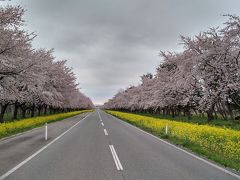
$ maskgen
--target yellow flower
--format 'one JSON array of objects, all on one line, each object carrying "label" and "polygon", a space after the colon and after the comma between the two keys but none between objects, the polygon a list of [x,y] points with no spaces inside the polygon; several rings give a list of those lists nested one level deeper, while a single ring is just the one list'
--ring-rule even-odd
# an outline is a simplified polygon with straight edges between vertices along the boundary
[{"label": "yellow flower", "polygon": [[149,117],[128,113],[119,112],[115,111],[106,111],[115,116],[141,127],[143,127],[157,134],[165,134],[165,127],[168,123],[169,132],[168,136],[176,138],[180,140],[184,140],[191,143],[202,147],[207,150],[217,154],[228,159],[232,159],[236,162],[240,162],[240,133],[239,131],[223,128],[206,125],[199,125],[182,122],[171,121],[169,120]]},{"label": "yellow flower", "polygon": [[8,122],[0,124],[0,138],[11,134],[16,133],[25,129],[29,129],[38,126],[43,125],[43,124],[55,121],[59,119],[63,119],[69,117],[80,114],[82,113],[92,111],[90,110],[84,110],[80,111],[77,111],[65,113],[51,115],[47,116],[35,117],[21,120],[12,122]]}]

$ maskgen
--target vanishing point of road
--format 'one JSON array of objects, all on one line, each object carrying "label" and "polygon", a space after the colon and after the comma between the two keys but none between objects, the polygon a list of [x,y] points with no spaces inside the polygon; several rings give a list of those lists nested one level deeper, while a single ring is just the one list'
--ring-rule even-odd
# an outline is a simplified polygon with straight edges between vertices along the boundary
[{"label": "vanishing point of road", "polygon": [[[214,164],[208,163],[193,156],[138,129],[100,110],[96,110],[80,120],[70,129],[45,145],[31,156],[10,168],[5,172],[1,172],[0,179],[23,180],[235,180],[240,178],[227,170],[216,168]],[[20,151],[24,149],[16,149],[16,151]]]}]

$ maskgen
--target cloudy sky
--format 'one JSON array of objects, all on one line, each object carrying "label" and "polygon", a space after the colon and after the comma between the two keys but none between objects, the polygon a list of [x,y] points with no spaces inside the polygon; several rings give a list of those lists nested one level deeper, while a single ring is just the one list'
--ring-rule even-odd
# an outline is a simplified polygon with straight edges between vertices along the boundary
[{"label": "cloudy sky", "polygon": [[135,85],[139,83],[139,77],[146,72],[150,72],[154,73],[156,66],[162,61],[158,55],[159,50],[165,50],[178,51],[182,49],[178,43],[180,34],[187,35],[193,35],[212,26],[219,26],[226,20],[221,14],[231,14],[240,15],[240,0],[13,0],[9,3],[21,4],[27,11],[25,14],[26,25],[26,29],[31,32],[35,32],[38,36],[34,41],[34,47],[55,48],[55,56],[59,59],[68,59],[68,65],[73,67],[82,91],[88,96],[97,104],[103,103],[110,98],[121,88],[125,88],[131,85]]}]

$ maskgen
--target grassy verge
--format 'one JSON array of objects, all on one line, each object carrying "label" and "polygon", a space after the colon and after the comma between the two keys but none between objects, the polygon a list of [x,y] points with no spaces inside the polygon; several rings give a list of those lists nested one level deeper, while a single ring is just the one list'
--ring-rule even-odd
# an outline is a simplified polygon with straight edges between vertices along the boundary
[{"label": "grassy verge", "polygon": [[188,117],[182,115],[174,117],[170,116],[163,116],[162,114],[158,114],[140,113],[133,113],[136,114],[151,117],[157,118],[160,119],[165,119],[175,121],[191,123],[201,125],[206,125],[217,126],[226,128],[230,128],[236,130],[240,130],[240,121],[232,120],[233,121],[227,120],[225,120],[219,116],[218,118],[213,120],[212,122],[208,122],[207,117],[205,114],[204,116],[198,115],[193,115],[191,119],[188,119]]},{"label": "grassy verge", "polygon": [[83,110],[81,111],[77,111],[65,113],[57,114],[46,116],[42,116],[30,118],[19,120],[18,121],[8,122],[0,124],[0,138],[6,137],[11,135],[15,134],[28,130],[44,125],[46,123],[50,123],[58,121],[86,112],[90,112],[92,110]]},{"label": "grassy verge", "polygon": [[[5,113],[4,117],[4,121],[7,123],[10,122],[17,121],[29,118],[33,118],[31,117],[31,113],[26,113],[26,117],[24,118],[21,117],[23,116],[19,113],[17,117],[17,119],[12,119],[13,116],[12,113]],[[47,112],[49,113],[43,114],[43,113],[39,115],[36,114],[36,112],[34,117],[40,117],[44,116],[44,117],[46,116],[60,114],[60,112],[51,113]]]},{"label": "grassy verge", "polygon": [[[240,169],[240,131],[225,128],[215,127],[207,125],[200,125],[183,122],[179,122],[165,119],[161,119],[129,113],[125,113],[116,111],[106,111],[106,112],[119,118],[146,131],[151,133],[161,138],[166,139],[175,144],[183,146],[192,150],[193,151],[206,157],[227,167],[229,167],[239,171]],[[168,133],[166,136],[165,131],[166,125],[168,125]]]}]

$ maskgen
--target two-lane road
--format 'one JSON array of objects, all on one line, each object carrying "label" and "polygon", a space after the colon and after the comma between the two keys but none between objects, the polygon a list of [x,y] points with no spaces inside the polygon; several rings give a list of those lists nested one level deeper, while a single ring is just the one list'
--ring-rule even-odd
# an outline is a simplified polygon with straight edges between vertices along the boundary
[{"label": "two-lane road", "polygon": [[190,155],[171,146],[153,137],[102,111],[98,110],[89,115],[88,117],[81,121],[73,128],[60,138],[20,167],[5,178],[7,179],[28,180],[89,180],[122,180],[153,180],[235,180],[240,178],[233,176],[209,164],[199,160]]}]

